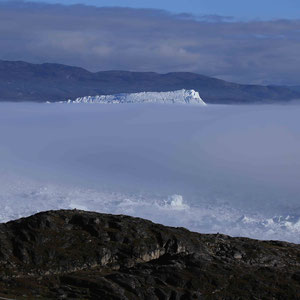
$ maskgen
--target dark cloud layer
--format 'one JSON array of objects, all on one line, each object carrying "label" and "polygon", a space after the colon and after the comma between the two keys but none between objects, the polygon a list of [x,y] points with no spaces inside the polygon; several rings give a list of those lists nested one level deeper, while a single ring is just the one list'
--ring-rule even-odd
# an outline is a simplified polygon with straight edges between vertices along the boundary
[{"label": "dark cloud layer", "polygon": [[210,16],[196,19],[189,15],[175,15],[159,10],[122,8],[97,8],[80,5],[70,6],[22,3],[22,2],[0,2],[0,59],[13,60],[23,60],[31,62],[54,62],[80,66],[95,71],[116,69],[165,72],[176,71],[191,71],[238,82],[272,84],[300,84],[300,20],[291,20],[236,22],[215,16]]}]

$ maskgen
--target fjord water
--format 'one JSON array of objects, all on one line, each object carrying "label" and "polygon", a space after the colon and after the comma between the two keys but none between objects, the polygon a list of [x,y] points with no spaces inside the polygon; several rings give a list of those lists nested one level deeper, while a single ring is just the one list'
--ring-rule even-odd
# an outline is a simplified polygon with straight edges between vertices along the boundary
[{"label": "fjord water", "polygon": [[245,236],[262,239],[276,239],[300,242],[300,104],[223,106],[123,104],[116,105],[82,104],[68,104],[0,103],[0,221],[6,221],[48,209],[75,208],[110,213],[126,214],[145,218],[168,225],[185,227],[198,232],[220,232],[236,236]]}]

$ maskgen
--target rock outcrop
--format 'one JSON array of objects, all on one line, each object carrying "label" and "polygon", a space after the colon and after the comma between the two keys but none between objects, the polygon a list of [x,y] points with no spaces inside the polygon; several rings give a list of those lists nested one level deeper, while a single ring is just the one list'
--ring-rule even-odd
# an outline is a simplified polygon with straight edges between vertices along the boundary
[{"label": "rock outcrop", "polygon": [[260,241],[244,238],[234,238],[220,234],[214,235],[193,233],[183,228],[172,228],[153,223],[146,220],[120,215],[111,215],[73,210],[62,210],[45,212],[0,225],[0,297],[11,299],[129,299],[247,299],[300,299],[300,245],[276,241]]}]

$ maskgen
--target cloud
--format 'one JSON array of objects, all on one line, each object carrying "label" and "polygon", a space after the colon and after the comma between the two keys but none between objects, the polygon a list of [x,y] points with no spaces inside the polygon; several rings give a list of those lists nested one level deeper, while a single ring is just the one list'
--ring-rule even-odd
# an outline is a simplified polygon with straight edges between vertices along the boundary
[{"label": "cloud", "polygon": [[230,19],[216,16],[205,16],[197,18],[187,14],[175,15],[162,10],[122,8],[99,8],[81,5],[68,6],[18,2],[0,2],[0,58],[8,60],[23,60],[36,63],[53,62],[79,66],[95,71],[116,69],[159,72],[186,71],[196,72],[237,82],[272,84],[300,84],[299,76],[300,64],[300,20],[291,20],[235,22]]}]

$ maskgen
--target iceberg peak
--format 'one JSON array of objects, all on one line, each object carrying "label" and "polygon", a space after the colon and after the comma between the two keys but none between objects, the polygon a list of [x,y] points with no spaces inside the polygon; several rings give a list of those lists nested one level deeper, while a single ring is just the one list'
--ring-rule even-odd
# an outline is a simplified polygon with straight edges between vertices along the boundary
[{"label": "iceberg peak", "polygon": [[74,100],[68,100],[67,103],[89,103],[110,104],[133,103],[148,103],[171,104],[186,104],[207,105],[201,98],[198,92],[194,90],[188,90],[182,89],[182,90],[163,92],[151,92],[129,93],[124,93],[112,95],[101,95],[80,97]]}]

